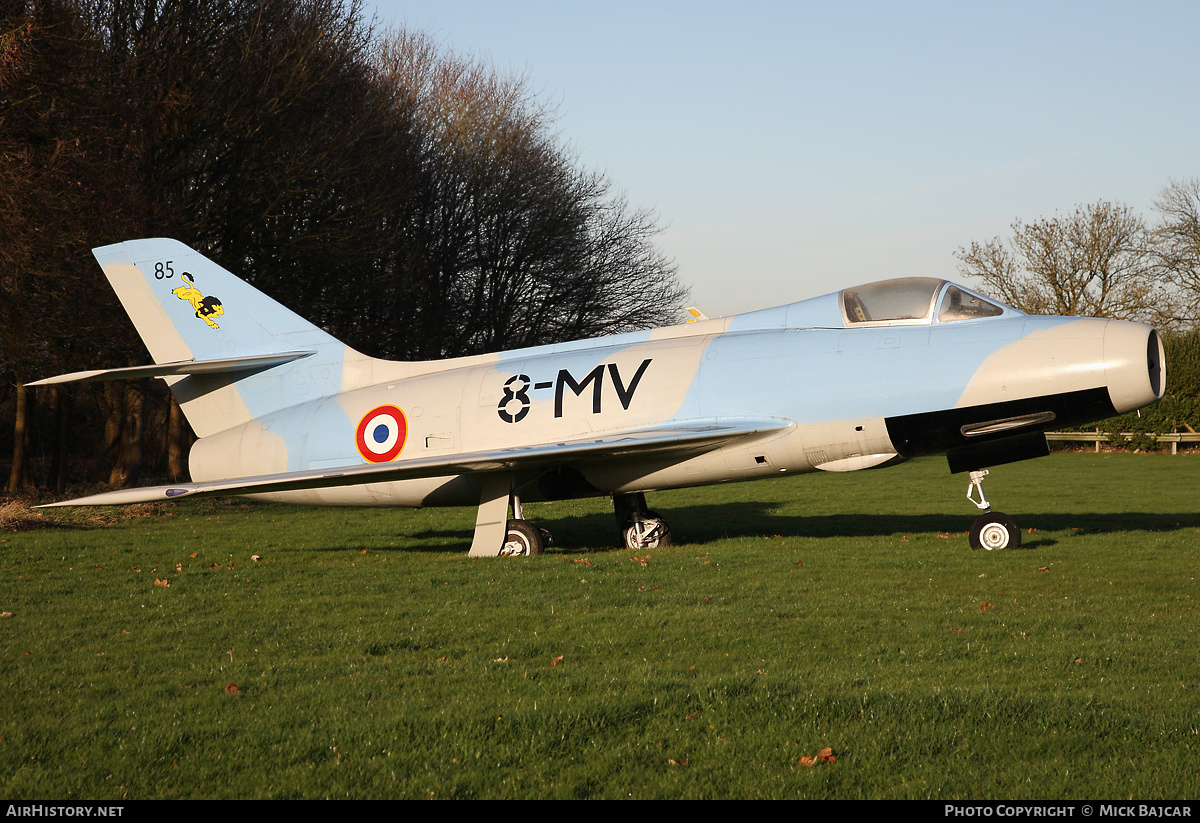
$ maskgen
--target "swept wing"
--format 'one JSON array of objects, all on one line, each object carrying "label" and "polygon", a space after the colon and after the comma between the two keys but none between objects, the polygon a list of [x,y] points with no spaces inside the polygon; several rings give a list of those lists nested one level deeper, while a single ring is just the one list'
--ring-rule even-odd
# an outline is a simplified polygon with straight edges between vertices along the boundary
[{"label": "swept wing", "polygon": [[44,507],[143,503],[203,496],[255,494],[451,475],[505,472],[520,468],[615,460],[635,455],[656,454],[683,458],[710,450],[737,439],[783,431],[795,425],[790,421],[778,418],[701,420],[557,442],[406,460],[391,463],[369,464],[313,471],[299,471],[260,476],[119,490],[51,504]]}]

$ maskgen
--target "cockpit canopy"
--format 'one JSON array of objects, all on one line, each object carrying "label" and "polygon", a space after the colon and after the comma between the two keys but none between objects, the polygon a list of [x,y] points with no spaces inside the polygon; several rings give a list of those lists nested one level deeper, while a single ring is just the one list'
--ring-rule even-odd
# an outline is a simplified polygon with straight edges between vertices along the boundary
[{"label": "cockpit canopy", "polygon": [[841,292],[840,303],[844,322],[847,327],[929,324],[933,321],[935,306],[937,322],[954,322],[1000,316],[1007,308],[946,281],[934,278],[915,277],[883,281],[846,289]]}]

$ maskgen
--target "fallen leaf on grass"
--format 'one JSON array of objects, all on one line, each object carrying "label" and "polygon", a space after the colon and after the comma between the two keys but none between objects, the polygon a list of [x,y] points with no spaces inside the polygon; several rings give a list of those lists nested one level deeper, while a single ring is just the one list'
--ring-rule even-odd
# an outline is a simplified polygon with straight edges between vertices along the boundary
[{"label": "fallen leaf on grass", "polygon": [[989,600],[987,603],[983,604],[980,608],[982,612],[993,608],[993,607]]},{"label": "fallen leaf on grass", "polygon": [[242,690],[235,684],[231,682],[225,686],[224,691],[228,694],[241,694]]},{"label": "fallen leaf on grass", "polygon": [[953,626],[949,629],[954,632],[962,632],[964,628],[958,627],[953,627]]},{"label": "fallen leaf on grass", "polygon": [[824,747],[818,753],[816,757],[805,755],[800,757],[799,764],[806,767],[810,767],[814,766],[819,762],[835,763],[837,758],[833,753],[831,747]]},{"label": "fallen leaf on grass", "polygon": [[677,761],[673,759],[669,759],[669,764],[675,766],[687,766],[689,761],[685,759],[683,760]]},{"label": "fallen leaf on grass", "polygon": [[169,587],[170,583],[168,579],[155,579],[153,585],[160,587]]},{"label": "fallen leaf on grass", "polygon": [[564,655],[561,655],[551,660],[550,666],[553,667],[555,666],[564,659]]},{"label": "fallen leaf on grass", "polygon": [[639,562],[643,566],[647,566],[651,556],[647,555],[646,557],[632,557],[631,560]]}]

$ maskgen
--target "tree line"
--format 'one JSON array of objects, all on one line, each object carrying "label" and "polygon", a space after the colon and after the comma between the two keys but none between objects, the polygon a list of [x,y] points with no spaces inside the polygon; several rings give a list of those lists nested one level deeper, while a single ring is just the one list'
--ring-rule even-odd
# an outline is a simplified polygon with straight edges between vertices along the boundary
[{"label": "tree line", "polygon": [[959,273],[978,279],[989,294],[1027,313],[1072,316],[1110,317],[1142,321],[1170,330],[1192,329],[1200,323],[1200,179],[1185,179],[1171,182],[1161,190],[1154,204],[1156,218],[1148,221],[1127,205],[1105,201],[1076,207],[1074,213],[1029,221],[1015,220],[1008,240],[998,237],[957,249]]},{"label": "tree line", "polygon": [[[1104,432],[1167,433],[1200,430],[1200,290],[1200,178],[1172,180],[1156,196],[1152,219],[1144,218],[1127,205],[1105,201],[1079,206],[1070,214],[1012,223],[1012,235],[958,248],[958,271],[981,282],[983,291],[1027,313],[1119,318],[1150,323],[1162,331],[1167,364],[1166,390],[1162,401],[1140,412],[1117,417],[1098,424]],[[1134,446],[1153,447],[1146,437],[1134,437]]]},{"label": "tree line", "polygon": [[[554,131],[555,110],[534,94],[527,79],[452,53],[418,31],[381,31],[365,18],[361,0],[26,0],[0,10],[0,372],[4,389],[0,405],[13,458],[7,486],[13,492],[24,483],[62,489],[74,460],[80,478],[132,484],[142,467],[181,476],[190,433],[159,381],[138,381],[27,392],[20,385],[61,371],[142,364],[149,358],[90,254],[90,248],[139,237],[173,236],[200,251],[360,351],[394,359],[443,358],[676,323],[687,294],[672,264],[653,243],[660,229],[652,212],[633,207],[605,175],[584,169]],[[37,452],[39,470],[27,476],[27,445]]]}]

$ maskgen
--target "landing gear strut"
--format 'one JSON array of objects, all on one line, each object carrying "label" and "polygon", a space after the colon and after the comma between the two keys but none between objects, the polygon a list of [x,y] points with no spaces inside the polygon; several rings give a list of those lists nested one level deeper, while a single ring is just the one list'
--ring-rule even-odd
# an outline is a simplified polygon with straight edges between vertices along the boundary
[{"label": "landing gear strut", "polygon": [[[524,519],[519,490],[510,476],[500,473],[483,476],[480,481],[480,502],[476,517],[475,531],[469,557],[521,556],[541,554],[545,546],[553,543],[550,533]],[[512,519],[508,519],[510,506],[512,510]]]},{"label": "landing gear strut", "polygon": [[510,501],[514,518],[507,521],[505,540],[499,556],[524,556],[541,554],[545,546],[553,542],[550,532],[537,526],[523,518],[523,509],[518,491],[515,487],[510,493]]},{"label": "landing gear strut", "polygon": [[671,531],[665,519],[657,513],[647,509],[644,492],[629,494],[614,494],[613,499],[617,523],[625,548],[636,549],[655,548],[672,545]]},{"label": "landing gear strut", "polygon": [[[970,474],[970,483],[968,487],[967,498],[985,513],[976,518],[971,527],[969,535],[969,542],[972,549],[994,550],[1019,548],[1021,538],[1019,529],[1015,521],[1006,514],[992,511],[983,490],[983,478],[988,474],[988,470],[972,470]],[[978,501],[973,495],[978,490]]]}]

